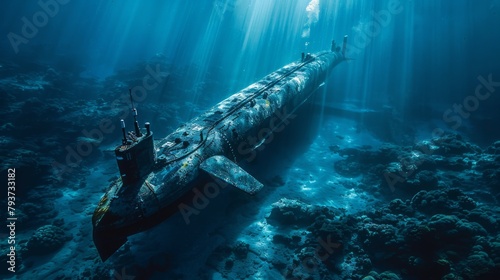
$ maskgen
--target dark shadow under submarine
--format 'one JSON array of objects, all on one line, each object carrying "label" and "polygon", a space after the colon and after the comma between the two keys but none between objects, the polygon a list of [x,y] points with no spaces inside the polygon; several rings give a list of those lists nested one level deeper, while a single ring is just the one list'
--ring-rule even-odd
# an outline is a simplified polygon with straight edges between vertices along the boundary
[{"label": "dark shadow under submarine", "polygon": [[176,212],[180,212],[187,223],[196,209],[193,200],[203,189],[212,190],[206,196],[215,196],[219,188],[231,185],[249,194],[256,194],[264,185],[241,168],[238,164],[252,161],[259,147],[269,142],[274,132],[282,131],[295,116],[294,112],[316,93],[334,67],[346,59],[347,36],[345,35],[342,48],[336,46],[333,41],[331,50],[312,54],[302,55],[302,60],[288,64],[219,103],[206,112],[180,127],[165,138],[155,144],[149,122],[145,126],[145,131],[140,130],[137,120],[137,112],[134,107],[134,131],[126,132],[123,120],[122,125],[123,138],[121,144],[114,149],[121,177],[113,182],[101,199],[92,216],[94,243],[102,260],[106,260],[127,241],[128,236],[144,231],[160,223]]}]

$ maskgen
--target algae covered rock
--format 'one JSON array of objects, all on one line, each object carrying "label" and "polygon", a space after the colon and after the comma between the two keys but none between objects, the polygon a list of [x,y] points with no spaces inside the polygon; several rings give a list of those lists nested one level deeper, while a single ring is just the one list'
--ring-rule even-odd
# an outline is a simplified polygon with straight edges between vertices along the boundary
[{"label": "algae covered rock", "polygon": [[237,241],[232,248],[234,255],[239,259],[243,259],[247,257],[249,250],[249,244],[246,243],[242,241]]},{"label": "algae covered rock", "polygon": [[[485,277],[486,275],[490,276],[493,269],[494,269],[495,265],[489,256],[484,252],[477,252],[471,255],[466,259],[465,263],[465,267],[463,271],[464,276],[469,277],[466,279],[479,279],[479,277]],[[487,278],[482,278],[485,279]]]},{"label": "algae covered rock", "polygon": [[55,252],[61,248],[65,242],[71,239],[71,236],[66,234],[63,229],[59,227],[51,225],[47,225],[39,228],[34,232],[32,236],[29,240],[27,244],[27,250],[30,255],[42,255],[49,254]]},{"label": "algae covered rock", "polygon": [[448,133],[438,138],[433,140],[433,144],[437,146],[435,153],[440,155],[447,156],[458,155],[462,155],[466,153],[478,153],[482,150],[477,146],[466,141],[460,134],[454,133]]},{"label": "algae covered rock", "polygon": [[409,202],[408,200],[408,203],[403,201],[400,199],[394,199],[389,203],[388,207],[387,207],[390,212],[394,214],[400,214],[409,215],[413,213],[413,209],[410,207]]},{"label": "algae covered rock", "polygon": [[323,215],[333,215],[327,207],[313,206],[309,205],[297,200],[283,198],[277,202],[272,204],[272,209],[270,214],[267,219],[270,224],[277,224],[286,226],[289,225],[305,226],[310,225],[314,223],[316,218]]},{"label": "algae covered rock", "polygon": [[450,214],[454,212],[462,212],[465,210],[473,210],[477,205],[475,201],[460,190],[456,188],[451,188],[451,189],[428,191],[420,191],[411,199],[411,206],[415,209],[427,214],[436,214],[440,213],[445,214]]}]

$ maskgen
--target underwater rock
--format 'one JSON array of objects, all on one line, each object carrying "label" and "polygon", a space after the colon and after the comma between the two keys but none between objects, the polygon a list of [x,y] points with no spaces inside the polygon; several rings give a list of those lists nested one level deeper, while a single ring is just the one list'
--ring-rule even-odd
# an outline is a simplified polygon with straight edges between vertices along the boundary
[{"label": "underwater rock", "polygon": [[427,191],[436,189],[438,186],[438,178],[435,173],[427,170],[423,170],[416,173],[415,177],[410,177],[407,181],[399,185],[400,187],[397,189],[403,191],[405,195],[413,195],[422,190],[427,190]]},{"label": "underwater rock", "polygon": [[315,269],[317,265],[317,254],[315,248],[311,246],[306,246],[308,247],[303,247],[298,253],[296,256],[299,261],[306,269],[311,270]]},{"label": "underwater rock", "polygon": [[487,244],[488,246],[485,251],[487,251],[488,254],[493,261],[497,270],[500,270],[500,234],[494,238]]},{"label": "underwater rock", "polygon": [[419,186],[423,189],[432,189],[436,188],[438,183],[438,179],[434,173],[430,171],[426,170],[422,170],[416,174],[416,179],[419,183]]},{"label": "underwater rock", "polygon": [[[368,186],[372,186],[374,181],[378,181],[387,182],[387,174],[392,174],[399,177],[406,178],[416,171],[417,167],[431,170],[435,170],[435,164],[429,156],[414,153],[410,147],[400,147],[389,144],[384,144],[377,150],[371,150],[371,147],[352,147],[338,150],[338,154],[344,158],[335,162],[334,165],[336,172],[345,177],[356,177],[362,174],[361,180]],[[370,189],[369,192],[377,192],[377,189]]]},{"label": "underwater rock", "polygon": [[[490,277],[500,261],[500,234],[497,239],[490,239],[488,232],[498,233],[498,224],[496,218],[498,214],[496,209],[484,205],[477,207],[475,201],[456,188],[431,191],[421,191],[410,201],[405,202],[400,199],[394,199],[386,206],[380,207],[358,218],[357,243],[361,247],[357,250],[354,242],[349,242],[348,247],[355,252],[367,252],[375,268],[383,265],[402,275],[419,279],[445,279],[450,279],[454,275],[468,275],[463,271],[481,271],[476,263],[485,262],[487,269],[476,275],[471,274],[465,279],[479,279],[476,277],[487,277],[482,279],[495,279]],[[395,214],[399,215],[400,224],[392,218]],[[423,216],[409,207],[432,216]],[[470,257],[471,250],[475,254],[481,256]],[[368,275],[364,275],[379,279],[379,275]]]},{"label": "underwater rock", "polygon": [[350,228],[345,225],[345,223],[339,221],[335,221],[327,219],[322,223],[320,229],[314,232],[318,236],[324,237],[328,237],[328,239],[337,242],[339,247],[340,247],[342,243],[346,241],[350,235]]},{"label": "underwater rock", "polygon": [[401,155],[402,151],[401,147],[393,144],[387,143],[385,143],[380,146],[378,150],[377,157],[381,162],[387,162],[392,161],[396,159]]},{"label": "underwater rock", "polygon": [[412,207],[410,205],[410,201],[408,200],[405,202],[400,199],[393,199],[389,204],[387,208],[389,209],[391,213],[396,214],[400,214],[409,215],[413,213],[414,211]]},{"label": "underwater rock", "polygon": [[500,155],[500,141],[496,141],[485,150],[485,152],[494,155]]},{"label": "underwater rock", "polygon": [[[19,209],[23,212],[23,217],[29,217],[29,219],[24,219],[23,223],[27,229],[41,224],[57,216],[58,212],[54,207],[53,202],[51,202],[47,199],[48,200],[41,200],[37,203],[28,202],[21,204]],[[35,202],[37,200],[27,200]]]},{"label": "underwater rock", "polygon": [[63,190],[49,185],[40,185],[29,190],[25,197],[24,203],[20,204],[19,209],[25,217],[29,217],[29,219],[24,219],[23,226],[27,229],[33,229],[46,223],[56,217],[59,213],[58,209],[54,205],[55,200],[63,196]]},{"label": "underwater rock", "polygon": [[468,221],[475,222],[479,224],[489,232],[497,232],[500,228],[500,211],[497,207],[494,209],[487,207],[482,206],[468,212],[466,216]]},{"label": "underwater rock", "polygon": [[490,184],[488,185],[492,186],[495,185],[497,190],[500,182],[500,166],[499,166],[493,169],[487,169],[483,171],[482,177],[485,182],[489,182]]},{"label": "underwater rock", "polygon": [[382,251],[392,251],[391,248],[396,249],[401,245],[401,241],[398,236],[398,231],[396,227],[386,224],[382,224],[368,223],[363,225],[358,232],[358,239],[369,252],[383,254]]},{"label": "underwater rock", "polygon": [[407,227],[404,231],[404,238],[408,245],[413,248],[419,248],[424,250],[427,248],[421,246],[430,246],[434,241],[434,231],[425,224],[418,224]]},{"label": "underwater rock", "polygon": [[328,147],[330,151],[334,153],[338,153],[340,150],[340,146],[338,145],[332,145]]},{"label": "underwater rock", "polygon": [[471,162],[468,157],[458,156],[451,156],[446,158],[442,157],[441,157],[435,160],[437,164],[439,169],[443,170],[458,171],[464,171],[472,168],[473,166],[472,160]]},{"label": "underwater rock", "polygon": [[437,213],[449,214],[455,212],[462,212],[465,210],[471,210],[475,208],[477,204],[473,199],[466,195],[459,189],[454,188],[452,189],[425,191],[419,191],[411,200],[411,206],[415,209],[427,214],[439,214]]},{"label": "underwater rock", "polygon": [[292,225],[301,226],[306,226],[314,223],[315,219],[322,214],[327,214],[332,217],[333,215],[327,207],[317,206],[312,206],[299,201],[290,199],[282,198],[277,202],[272,204],[272,209],[270,214],[267,218],[268,222],[273,225],[279,225],[288,226]]},{"label": "underwater rock", "polygon": [[277,234],[273,236],[273,243],[276,244],[282,244],[289,248],[292,247],[293,242],[292,238],[289,237],[281,234]]},{"label": "underwater rock", "polygon": [[386,165],[384,170],[383,171],[384,174],[403,174],[403,167],[400,162],[391,162]]},{"label": "underwater rock", "polygon": [[[394,226],[398,226],[406,216],[402,214],[393,214],[389,208],[389,205],[384,205],[372,210],[365,215],[367,216],[362,216],[358,218],[364,223],[388,224]],[[412,213],[416,212],[411,208]],[[408,203],[409,205],[409,201],[404,204]]]},{"label": "underwater rock", "polygon": [[364,277],[363,280],[378,280],[380,278],[380,274],[375,271],[370,271],[367,276]]},{"label": "underwater rock", "polygon": [[51,225],[47,225],[39,228],[34,232],[32,236],[29,240],[27,244],[27,251],[30,256],[50,254],[55,252],[63,246],[65,242],[71,240],[72,237],[64,232],[64,230],[59,227]]},{"label": "underwater rock", "polygon": [[243,259],[247,257],[249,250],[249,244],[246,243],[242,241],[236,241],[236,243],[232,246],[232,250],[236,258],[241,259]]},{"label": "underwater rock", "polygon": [[21,108],[22,108],[23,111],[30,113],[42,113],[44,108],[44,104],[39,98],[35,97],[31,97],[24,102]]},{"label": "underwater rock", "polygon": [[[297,225],[302,226],[308,222],[314,221],[307,229],[311,234],[307,236],[303,247],[296,251],[294,267],[288,275],[302,279],[311,279],[338,273],[341,280],[349,277],[372,279],[406,279],[406,277],[416,277],[420,279],[450,279],[454,276],[461,275],[469,279],[476,277],[489,277],[499,267],[500,257],[500,234],[493,240],[487,233],[498,233],[498,210],[485,205],[479,205],[459,188],[419,191],[411,200],[394,199],[386,205],[360,215],[346,215],[339,218],[334,209],[324,210],[326,214],[319,213],[314,220],[311,215],[316,207],[294,200],[281,200],[273,205],[273,209],[268,221],[273,220],[281,225]],[[317,255],[326,253],[320,248],[315,248],[318,244],[317,237],[337,243],[341,246],[328,256],[327,261],[318,266]],[[290,237],[277,233],[273,238],[273,244],[284,244],[289,250],[296,248]],[[367,272],[382,265],[391,270],[379,274]],[[313,274],[307,273],[309,268],[315,269]],[[279,263],[279,268],[284,269],[285,263]],[[483,264],[486,268],[478,269]]]},{"label": "underwater rock", "polygon": [[480,153],[483,151],[479,147],[466,141],[460,134],[454,133],[447,133],[440,137],[432,140],[432,144],[437,148],[432,149],[433,153],[438,155],[447,156],[462,155],[467,153],[472,154]]},{"label": "underwater rock", "polygon": [[481,172],[481,178],[483,183],[490,188],[490,190],[496,198],[497,200],[500,199],[500,145],[500,141],[494,142],[494,144],[487,148],[486,153],[481,155],[477,161],[475,166],[476,170]]},{"label": "underwater rock", "polygon": [[458,244],[459,243],[465,242],[471,245],[474,237],[481,236],[487,236],[487,232],[482,226],[477,223],[468,221],[464,219],[460,219],[454,215],[449,215],[437,214],[432,216],[430,220],[427,225],[434,233],[436,241],[440,240]]},{"label": "underwater rock", "polygon": [[444,258],[440,258],[437,260],[433,260],[426,257],[425,259],[415,256],[410,256],[406,265],[407,270],[405,274],[415,277],[415,279],[440,279],[451,271],[452,263]]},{"label": "underwater rock", "polygon": [[[360,279],[370,271],[373,267],[371,260],[367,254],[355,254],[351,252],[343,256],[343,258],[336,266],[335,270],[332,271],[336,274],[339,274],[341,279]],[[331,274],[327,275],[330,276]]]},{"label": "underwater rock", "polygon": [[[11,123],[5,123],[1,125],[0,126],[0,131],[4,133],[2,134],[7,134],[13,131],[17,128]],[[0,143],[3,145],[9,145],[14,146],[16,143],[13,138],[2,136],[2,139]]]},{"label": "underwater rock", "polygon": [[437,230],[439,232],[445,233],[452,230],[455,230],[458,223],[459,223],[460,219],[457,217],[453,215],[435,214],[437,215],[432,216],[428,224],[429,228]]},{"label": "underwater rock", "polygon": [[225,269],[229,270],[233,267],[234,263],[234,260],[230,258],[231,259],[227,259],[225,262]]},{"label": "underwater rock", "polygon": [[[27,194],[32,187],[50,183],[50,176],[52,169],[50,157],[43,156],[41,152],[26,148],[8,149],[4,150],[2,146],[0,150],[4,156],[0,165],[4,171],[15,166],[16,170],[16,179],[18,185],[24,186],[17,191],[23,195]],[[25,143],[21,143],[22,145],[26,147]]]},{"label": "underwater rock", "polygon": [[400,280],[401,278],[396,274],[390,271],[385,271],[380,274],[379,273],[379,278],[376,280]]},{"label": "underwater rock", "polygon": [[492,273],[494,268],[495,268],[495,264],[488,255],[487,253],[483,252],[476,252],[471,255],[465,260],[463,264],[462,275],[466,277],[466,279],[495,279],[490,277],[499,276]]},{"label": "underwater rock", "polygon": [[475,247],[482,251],[482,246],[473,246],[478,240],[483,239],[487,236],[486,232],[479,224],[462,219],[454,215],[435,214],[430,220],[406,228],[403,232],[408,249],[408,253],[412,254],[407,264],[410,275],[418,276],[424,279],[438,275],[438,279],[451,272],[451,268],[463,259]]}]

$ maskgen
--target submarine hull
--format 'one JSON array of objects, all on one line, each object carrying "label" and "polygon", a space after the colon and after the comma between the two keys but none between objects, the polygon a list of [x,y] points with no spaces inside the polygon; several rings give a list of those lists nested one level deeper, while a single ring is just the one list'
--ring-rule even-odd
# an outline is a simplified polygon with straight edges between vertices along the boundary
[{"label": "submarine hull", "polygon": [[[155,145],[154,150],[142,153],[149,161],[142,166],[137,162],[140,173],[136,172],[140,178],[132,180],[130,174],[122,173],[121,178],[113,182],[101,199],[93,215],[93,234],[94,242],[103,262],[126,242],[128,236],[148,229],[160,223],[174,213],[180,210],[184,216],[189,209],[185,207],[198,188],[213,180],[235,187],[250,194],[254,194],[264,186],[239,166],[241,162],[252,160],[256,150],[268,141],[272,133],[283,130],[290,121],[297,109],[311,97],[325,80],[331,70],[346,58],[338,51],[326,51],[303,57],[301,61],[291,63],[264,77],[264,78],[222,101],[203,114],[183,125]],[[154,152],[154,162],[149,164],[150,154]]]}]

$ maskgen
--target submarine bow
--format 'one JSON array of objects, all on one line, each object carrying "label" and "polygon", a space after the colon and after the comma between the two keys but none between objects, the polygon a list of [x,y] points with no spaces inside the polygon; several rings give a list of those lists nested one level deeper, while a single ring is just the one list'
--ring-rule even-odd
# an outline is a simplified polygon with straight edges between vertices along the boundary
[{"label": "submarine bow", "polygon": [[[134,107],[134,131],[126,132],[124,120],[122,120],[123,139],[121,144],[114,149],[121,177],[112,183],[98,204],[92,217],[94,243],[102,260],[106,260],[127,241],[127,237],[157,225],[176,212],[182,211],[180,205],[192,198],[192,189],[201,185],[212,177],[225,182],[249,194],[254,194],[264,187],[261,183],[241,168],[238,163],[248,159],[248,155],[256,150],[272,133],[283,129],[288,117],[312,96],[323,83],[332,69],[345,59],[346,35],[342,50],[333,43],[331,51],[325,51],[314,54],[303,54],[301,60],[288,64],[222,101],[203,114],[184,124],[165,138],[154,144],[150,124],[146,123],[145,131],[139,128],[137,120],[137,111]],[[262,139],[252,142],[246,140],[257,136]]]}]

